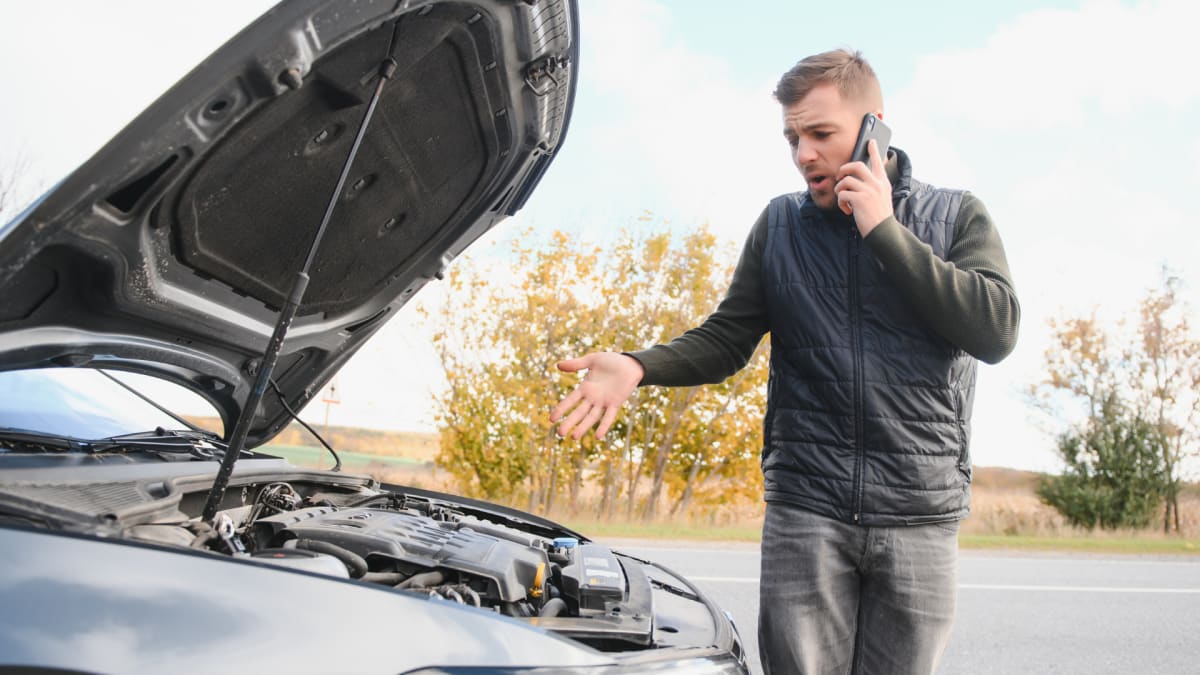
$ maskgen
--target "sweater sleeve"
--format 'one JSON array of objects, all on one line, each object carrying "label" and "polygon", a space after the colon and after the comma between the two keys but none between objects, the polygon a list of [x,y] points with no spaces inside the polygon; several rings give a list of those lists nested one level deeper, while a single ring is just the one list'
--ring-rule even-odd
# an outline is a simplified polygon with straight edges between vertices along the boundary
[{"label": "sweater sleeve", "polygon": [[1001,240],[990,216],[980,200],[966,192],[954,226],[954,238],[945,260],[936,256],[930,247],[890,216],[866,237],[866,243],[904,295],[933,330],[966,352],[987,363],[997,363],[1014,350],[1018,333],[1020,310]]},{"label": "sweater sleeve", "polygon": [[745,366],[768,328],[761,270],[767,233],[767,213],[765,209],[752,228],[735,269],[728,291],[714,312],[699,326],[665,344],[627,354],[640,362],[646,371],[640,385],[690,386],[720,382]]}]

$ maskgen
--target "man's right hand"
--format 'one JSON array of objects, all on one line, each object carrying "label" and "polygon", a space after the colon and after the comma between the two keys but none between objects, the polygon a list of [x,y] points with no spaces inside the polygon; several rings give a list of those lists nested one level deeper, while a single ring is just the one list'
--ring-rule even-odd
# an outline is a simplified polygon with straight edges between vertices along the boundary
[{"label": "man's right hand", "polygon": [[563,372],[587,371],[582,383],[552,410],[550,417],[552,423],[562,421],[558,428],[558,434],[563,437],[570,436],[578,440],[594,425],[599,422],[595,435],[597,439],[602,438],[612,425],[622,405],[636,389],[644,376],[644,368],[636,359],[623,354],[611,352],[598,352],[574,359],[562,361],[555,365]]}]

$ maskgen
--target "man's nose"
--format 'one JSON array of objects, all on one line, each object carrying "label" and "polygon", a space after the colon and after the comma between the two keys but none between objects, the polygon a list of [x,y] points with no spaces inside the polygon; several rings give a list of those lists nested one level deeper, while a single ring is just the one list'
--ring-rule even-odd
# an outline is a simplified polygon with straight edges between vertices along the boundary
[{"label": "man's nose", "polygon": [[812,144],[801,142],[796,143],[794,151],[794,160],[796,164],[801,166],[809,164],[817,160],[817,155]]}]

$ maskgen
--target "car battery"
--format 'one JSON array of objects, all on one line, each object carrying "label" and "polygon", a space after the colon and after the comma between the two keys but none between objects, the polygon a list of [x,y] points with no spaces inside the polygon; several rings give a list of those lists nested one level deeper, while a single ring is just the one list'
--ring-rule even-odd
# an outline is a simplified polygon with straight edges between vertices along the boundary
[{"label": "car battery", "polygon": [[576,603],[581,610],[593,610],[606,611],[606,603],[618,603],[624,600],[626,585],[626,580],[623,568],[610,550],[602,546],[592,545],[581,545],[571,549],[571,560],[561,571],[563,592],[568,598]]}]

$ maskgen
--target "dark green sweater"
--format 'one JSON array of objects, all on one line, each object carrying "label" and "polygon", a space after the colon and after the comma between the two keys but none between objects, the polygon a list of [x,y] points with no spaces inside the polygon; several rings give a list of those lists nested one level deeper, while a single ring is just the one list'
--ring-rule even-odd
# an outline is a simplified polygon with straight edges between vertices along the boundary
[{"label": "dark green sweater", "polygon": [[[931,249],[891,216],[874,229],[864,240],[889,275],[933,330],[971,355],[987,363],[996,363],[1012,352],[1017,339],[1020,311],[1000,237],[982,202],[966,192],[955,222],[953,242],[945,261],[934,255]],[[728,291],[718,308],[699,326],[665,344],[629,354],[642,364],[646,372],[640,385],[688,386],[722,381],[745,366],[763,335],[769,331],[762,277],[763,252],[767,236],[767,213],[765,209],[754,225],[745,244]],[[896,162],[893,156],[886,167],[894,185]]]}]

